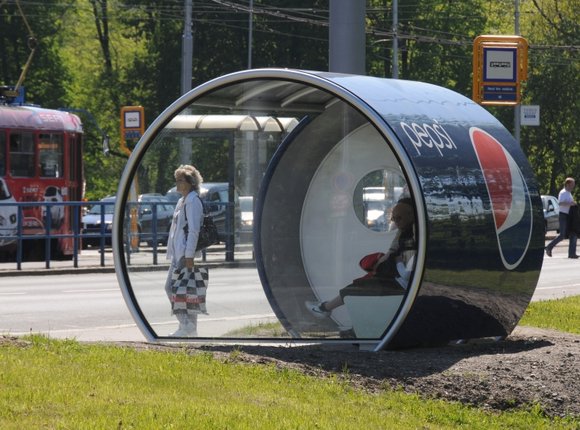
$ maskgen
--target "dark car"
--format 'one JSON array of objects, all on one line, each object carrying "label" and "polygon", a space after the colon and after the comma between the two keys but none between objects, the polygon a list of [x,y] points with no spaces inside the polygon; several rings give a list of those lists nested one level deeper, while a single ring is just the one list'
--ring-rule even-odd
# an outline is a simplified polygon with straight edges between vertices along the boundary
[{"label": "dark car", "polygon": [[147,242],[148,246],[153,246],[154,242],[158,244],[166,245],[168,238],[174,210],[174,203],[161,194],[143,194],[139,196],[138,215],[138,221],[140,233],[140,240]]},{"label": "dark car", "polygon": [[555,231],[559,233],[559,205],[557,197],[546,195],[541,196],[543,206],[544,224],[546,233],[550,231]]},{"label": "dark car", "polygon": [[182,197],[181,194],[176,191],[176,187],[172,187],[165,195],[165,196],[171,203],[174,206],[174,208],[180,198]]},{"label": "dark car", "polygon": [[[226,242],[228,235],[228,227],[226,220],[228,209],[230,205],[229,198],[229,184],[224,182],[215,183],[209,182],[207,183],[202,183],[200,191],[200,197],[204,203],[204,207],[208,214],[212,216],[214,222],[217,228],[220,242]],[[175,186],[166,193],[166,197],[176,202],[172,203],[175,205],[178,199],[178,195]],[[238,210],[233,211],[235,219],[235,229],[238,231],[240,224],[240,214]],[[234,227],[233,225],[230,230]]]},{"label": "dark car", "polygon": [[[137,221],[136,226],[139,242],[144,241],[151,247],[155,236],[158,244],[166,244],[173,214],[174,205],[161,194],[141,194],[138,199],[138,203],[128,203],[128,217],[134,207],[137,211]],[[101,235],[105,236],[104,244],[109,247],[112,243],[111,238],[113,223],[114,208],[116,199],[115,195],[101,199],[102,204],[93,205],[82,218],[82,248],[101,246]],[[154,208],[155,207],[155,228],[153,230]],[[128,222],[125,229],[130,229],[130,221],[127,217]],[[134,246],[139,246],[136,242]]]},{"label": "dark car", "polygon": [[220,242],[225,242],[227,238],[227,229],[226,220],[227,208],[229,204],[229,189],[227,183],[203,183],[200,192],[200,197],[204,202],[206,211],[211,215],[218,230],[218,234]]},{"label": "dark car", "polygon": [[111,236],[113,223],[114,206],[116,199],[113,195],[100,200],[101,204],[96,204],[89,208],[88,212],[82,217],[82,248],[85,249],[89,246],[100,246],[101,240],[101,236],[105,236],[104,245],[111,246]]}]

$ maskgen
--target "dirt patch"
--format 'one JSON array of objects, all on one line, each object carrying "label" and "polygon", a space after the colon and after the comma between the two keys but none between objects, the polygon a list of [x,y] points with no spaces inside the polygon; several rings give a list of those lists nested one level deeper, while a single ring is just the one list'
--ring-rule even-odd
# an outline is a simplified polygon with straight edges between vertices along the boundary
[{"label": "dirt patch", "polygon": [[[390,388],[398,388],[410,393],[417,393],[424,397],[456,401],[490,410],[505,410],[517,408],[528,408],[536,404],[549,416],[571,416],[580,419],[580,336],[555,331],[524,327],[518,327],[507,339],[499,341],[480,341],[457,345],[429,348],[419,348],[395,351],[365,352],[354,348],[323,346],[292,347],[239,345],[176,345],[141,343],[119,343],[137,348],[174,350],[186,348],[190,353],[211,352],[217,359],[244,363],[263,364],[274,364],[281,368],[292,368],[310,375],[322,377],[337,374],[356,387],[374,392],[378,392]],[[0,344],[8,339],[0,337]]]}]

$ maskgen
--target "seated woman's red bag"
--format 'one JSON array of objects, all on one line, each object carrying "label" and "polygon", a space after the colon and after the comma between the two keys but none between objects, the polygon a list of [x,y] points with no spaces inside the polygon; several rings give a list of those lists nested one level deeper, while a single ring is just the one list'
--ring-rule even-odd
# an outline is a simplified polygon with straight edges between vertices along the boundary
[{"label": "seated woman's red bag", "polygon": [[369,254],[365,256],[360,260],[359,265],[365,271],[370,273],[374,272],[375,268],[375,266],[378,260],[385,255],[385,254],[381,252],[379,252],[375,253]]}]

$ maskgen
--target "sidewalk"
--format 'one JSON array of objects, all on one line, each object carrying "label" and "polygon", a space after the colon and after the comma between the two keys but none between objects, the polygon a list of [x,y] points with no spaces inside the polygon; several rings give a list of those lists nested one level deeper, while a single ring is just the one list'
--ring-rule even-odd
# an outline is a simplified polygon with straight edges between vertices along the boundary
[{"label": "sidewalk", "polygon": [[[21,270],[18,270],[16,262],[0,262],[0,277],[79,273],[115,272],[112,248],[107,247],[102,258],[99,249],[92,249],[83,250],[78,256],[78,267],[74,267],[74,261],[50,261],[47,269],[45,261],[27,261],[21,263]],[[221,245],[211,247],[206,253],[206,258],[203,264],[213,267],[224,266],[232,267],[249,266],[255,266],[252,244],[237,245],[234,254],[234,261],[226,261],[225,247]],[[165,247],[158,247],[157,259],[155,263],[152,247],[143,247],[137,252],[131,253],[129,262],[132,270],[168,270],[168,262],[165,258]],[[550,232],[545,238],[547,244],[556,236],[555,232]],[[557,251],[567,244],[567,240],[557,245]]]},{"label": "sidewalk", "polygon": [[[73,260],[61,261],[50,261],[48,269],[46,261],[26,261],[21,263],[21,270],[18,270],[17,262],[0,262],[0,277],[60,274],[107,272],[113,273],[115,269],[113,252],[111,247],[106,247],[103,256],[98,248],[82,250],[78,256],[77,267],[75,267]],[[205,260],[199,260],[201,264],[215,267],[220,266],[238,267],[243,266],[256,266],[251,245],[240,245],[236,247],[234,254],[234,261],[226,261],[225,246],[216,245],[206,251]],[[168,270],[169,263],[166,259],[166,251],[164,247],[159,247],[157,252],[156,261],[152,248],[144,247],[135,252],[131,252],[129,264],[131,270]]]}]

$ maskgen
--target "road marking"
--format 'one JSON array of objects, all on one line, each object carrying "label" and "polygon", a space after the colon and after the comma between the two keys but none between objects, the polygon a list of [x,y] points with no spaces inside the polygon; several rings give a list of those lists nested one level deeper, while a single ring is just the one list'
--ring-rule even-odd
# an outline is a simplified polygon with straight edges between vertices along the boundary
[{"label": "road marking", "polygon": [[[232,316],[230,317],[218,317],[212,318],[210,317],[206,318],[202,315],[199,315],[198,323],[203,322],[201,321],[208,322],[231,321],[270,318],[276,317],[275,313],[269,313],[265,314],[243,315]],[[163,322],[153,323],[150,325],[160,325],[175,324],[178,320],[171,320]]]},{"label": "road marking", "polygon": [[559,289],[572,288],[576,288],[580,287],[580,284],[571,284],[569,285],[563,285],[547,287],[537,287],[536,290],[540,290]]},{"label": "road marking", "polygon": [[115,291],[120,292],[120,288],[113,288],[109,289],[92,289],[72,290],[66,290],[60,291],[63,293],[77,293],[96,292],[106,292]]},{"label": "road marking", "polygon": [[[26,335],[34,333],[43,333],[50,334],[82,332],[92,332],[104,330],[131,328],[137,328],[136,323],[130,323],[128,324],[123,324],[103,326],[79,328],[61,329],[40,329],[18,332],[6,330],[4,332],[0,327],[0,333],[7,333],[16,336]],[[272,318],[276,315],[272,313],[264,314],[247,315],[235,317],[209,318],[200,318],[199,322],[238,320],[242,320],[266,318]],[[167,321],[159,322],[150,324],[154,326],[173,325],[177,324],[177,320],[169,320]]]}]

